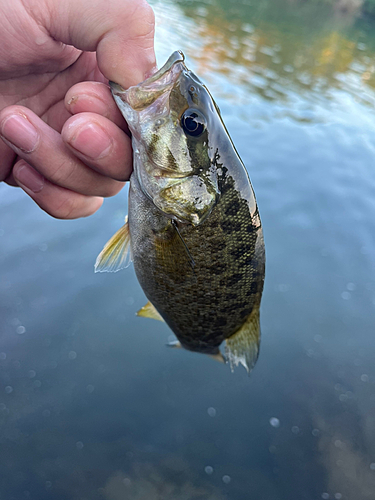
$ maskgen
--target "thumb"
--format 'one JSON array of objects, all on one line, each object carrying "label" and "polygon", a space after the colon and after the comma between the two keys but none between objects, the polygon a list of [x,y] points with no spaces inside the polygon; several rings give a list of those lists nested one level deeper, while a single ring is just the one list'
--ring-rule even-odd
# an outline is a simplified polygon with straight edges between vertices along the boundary
[{"label": "thumb", "polygon": [[156,66],[154,50],[154,14],[150,5],[144,0],[45,0],[48,12],[43,15],[50,35],[55,39],[84,51],[96,51],[98,67],[105,77],[120,84],[125,88],[143,81]]}]

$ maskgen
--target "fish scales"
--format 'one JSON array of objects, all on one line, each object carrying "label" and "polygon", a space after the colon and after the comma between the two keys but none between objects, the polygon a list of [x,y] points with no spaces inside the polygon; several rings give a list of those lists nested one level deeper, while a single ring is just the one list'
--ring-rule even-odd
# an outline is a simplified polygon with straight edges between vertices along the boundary
[{"label": "fish scales", "polygon": [[262,228],[254,193],[246,170],[236,151],[222,120],[219,109],[208,90],[186,66],[182,52],[175,52],[158,72],[144,82],[127,90],[111,81],[112,95],[131,129],[134,157],[134,171],[130,180],[129,205],[129,220],[106,245],[97,260],[96,271],[115,271],[127,265],[130,246],[137,277],[150,303],[139,311],[139,315],[164,320],[175,334],[183,348],[220,357],[219,345],[226,340],[226,357],[232,367],[241,363],[249,372],[258,358],[260,336],[259,311],[264,279],[265,258]]},{"label": "fish scales", "polygon": [[[228,337],[238,329],[252,310],[255,303],[260,300],[263,284],[262,273],[254,256],[259,226],[259,216],[251,217],[247,201],[241,198],[240,193],[234,188],[232,179],[228,177],[223,183],[222,195],[208,218],[200,226],[180,225],[180,232],[195,262],[194,268],[190,265],[183,247],[175,244],[178,237],[169,219],[161,216],[159,212],[147,198],[133,192],[132,185],[129,219],[132,228],[130,233],[133,244],[134,264],[138,279],[148,298],[160,313],[184,346],[193,348],[199,342],[201,352],[212,353]],[[154,213],[152,218],[158,219],[157,230],[151,226],[139,223],[139,213]]]}]

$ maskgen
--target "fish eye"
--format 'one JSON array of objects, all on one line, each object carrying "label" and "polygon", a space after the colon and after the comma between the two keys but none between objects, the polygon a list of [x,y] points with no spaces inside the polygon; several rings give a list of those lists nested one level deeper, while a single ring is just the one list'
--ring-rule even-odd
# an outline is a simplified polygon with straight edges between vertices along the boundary
[{"label": "fish eye", "polygon": [[204,117],[200,112],[196,110],[188,109],[183,113],[181,120],[181,125],[183,129],[186,134],[194,137],[198,137],[203,133],[206,128],[206,121]]}]

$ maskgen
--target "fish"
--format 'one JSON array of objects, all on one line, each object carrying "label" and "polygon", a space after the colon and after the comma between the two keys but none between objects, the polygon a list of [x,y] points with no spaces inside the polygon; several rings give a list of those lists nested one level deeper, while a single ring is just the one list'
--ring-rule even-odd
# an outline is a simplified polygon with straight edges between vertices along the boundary
[{"label": "fish", "polygon": [[[126,90],[115,82],[109,82],[113,97],[127,123],[132,136],[133,160],[134,169],[130,178],[128,213],[124,226],[111,238],[97,258],[94,271],[117,271],[133,262],[137,278],[149,302],[137,314],[141,316],[165,321],[178,339],[171,345],[206,354],[229,363],[231,368],[241,365],[250,373],[258,358],[260,341],[260,306],[265,274],[265,248],[261,221],[255,196],[248,173],[236,150],[222,119],[220,111],[208,89],[194,73],[186,67],[184,53],[175,51],[162,68],[143,82]],[[219,348],[225,340],[225,355]]]}]

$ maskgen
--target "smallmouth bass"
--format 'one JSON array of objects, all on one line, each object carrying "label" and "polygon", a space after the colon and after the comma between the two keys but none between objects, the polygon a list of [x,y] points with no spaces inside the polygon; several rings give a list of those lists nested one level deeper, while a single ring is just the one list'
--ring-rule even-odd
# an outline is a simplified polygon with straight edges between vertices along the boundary
[{"label": "smallmouth bass", "polygon": [[[149,301],[137,314],[165,321],[177,337],[177,344],[189,350],[203,353],[229,361],[231,368],[241,364],[250,372],[258,357],[260,336],[259,311],[265,272],[265,254],[262,228],[254,193],[246,170],[223,123],[219,109],[208,90],[193,72],[186,67],[183,53],[178,51],[172,54],[164,66],[152,76],[140,84],[125,90],[116,83],[110,82],[112,94],[132,133],[134,168],[130,181],[128,216],[124,225],[109,241],[97,258],[95,271],[116,271],[126,266],[131,254],[138,280]],[[218,346],[226,341],[226,360],[222,355]]]}]

